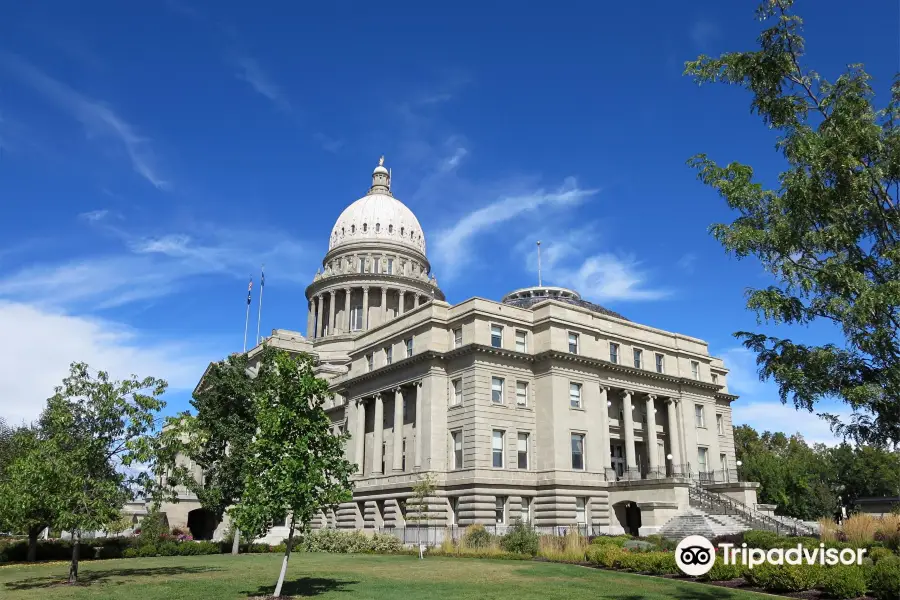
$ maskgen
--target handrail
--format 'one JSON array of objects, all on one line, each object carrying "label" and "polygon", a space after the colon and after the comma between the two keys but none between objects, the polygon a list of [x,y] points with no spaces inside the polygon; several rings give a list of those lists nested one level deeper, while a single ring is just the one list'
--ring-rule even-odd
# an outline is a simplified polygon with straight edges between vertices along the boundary
[{"label": "handrail", "polygon": [[695,482],[689,489],[689,496],[696,496],[701,503],[705,500],[710,505],[717,505],[724,510],[727,516],[730,509],[733,514],[740,514],[749,520],[751,525],[758,524],[777,533],[788,531],[795,535],[799,533],[810,535],[814,533],[811,529],[798,523],[790,525],[734,499],[703,488],[699,482]]}]

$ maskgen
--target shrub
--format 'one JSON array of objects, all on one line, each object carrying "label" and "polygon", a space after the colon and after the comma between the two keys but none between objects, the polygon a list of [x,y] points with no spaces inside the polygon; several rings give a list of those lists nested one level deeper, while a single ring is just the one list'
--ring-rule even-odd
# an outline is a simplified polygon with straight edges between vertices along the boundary
[{"label": "shrub", "polygon": [[614,536],[602,535],[596,537],[591,540],[591,545],[604,545],[608,544],[615,545],[622,548],[624,545],[630,538],[629,536]]},{"label": "shrub", "polygon": [[539,555],[550,560],[565,562],[584,562],[586,551],[588,547],[586,539],[578,533],[577,527],[568,530],[565,536],[544,535],[539,537]]},{"label": "shrub", "polygon": [[768,531],[762,531],[752,530],[744,532],[743,538],[743,542],[747,543],[748,547],[766,550],[777,547],[782,538],[774,532]]},{"label": "shrub", "polygon": [[707,581],[729,581],[741,578],[744,574],[744,569],[743,565],[734,563],[726,565],[721,557],[717,556],[713,565],[709,572],[700,578]]},{"label": "shrub", "polygon": [[835,521],[829,518],[821,518],[818,520],[819,530],[819,534],[821,541],[826,542],[838,540],[839,530],[839,526]]},{"label": "shrub", "polygon": [[646,554],[648,562],[649,572],[655,575],[678,574],[680,571],[675,560],[675,555],[673,552],[661,551]]},{"label": "shrub", "polygon": [[890,549],[882,547],[876,547],[871,549],[867,553],[867,557],[871,559],[873,563],[877,564],[880,560],[885,558],[892,559],[895,555]]},{"label": "shrub", "polygon": [[533,556],[537,554],[539,549],[539,536],[534,530],[525,524],[517,521],[508,532],[500,541],[500,545],[502,549],[508,552],[518,553]]},{"label": "shrub", "polygon": [[165,541],[156,545],[156,555],[161,556],[175,556],[180,554],[179,544],[173,541]]},{"label": "shrub", "polygon": [[878,531],[878,520],[871,515],[863,513],[859,513],[849,517],[844,521],[842,529],[845,540],[859,547],[865,546],[870,542],[874,541],[876,532]]},{"label": "shrub", "polygon": [[895,552],[900,552],[900,515],[896,514],[888,514],[879,519],[876,535],[876,539],[884,543],[884,546]]},{"label": "shrub", "polygon": [[169,535],[169,529],[166,515],[158,510],[152,510],[140,521],[137,538],[137,545],[156,544],[161,539]]},{"label": "shrub", "polygon": [[137,557],[152,557],[157,555],[157,548],[155,544],[146,543],[137,547]]},{"label": "shrub", "polygon": [[664,551],[674,551],[677,546],[678,542],[663,537],[659,535],[646,536],[645,541],[646,541],[654,545],[656,549]]},{"label": "shrub", "polygon": [[372,551],[378,553],[395,553],[402,549],[403,545],[397,537],[389,534],[379,534],[375,533],[372,538]]},{"label": "shrub", "polygon": [[869,573],[869,589],[872,595],[879,600],[896,600],[900,599],[900,558],[883,558],[876,564],[871,569]]},{"label": "shrub", "polygon": [[816,588],[822,583],[824,569],[817,565],[774,565],[764,564],[751,569],[747,569],[744,574],[745,579],[752,585],[774,592],[800,592]]},{"label": "shrub", "polygon": [[587,553],[587,557],[590,562],[609,569],[622,568],[621,559],[629,554],[617,545],[611,544],[603,544],[595,545],[588,549]]},{"label": "shrub", "polygon": [[131,547],[133,548],[127,548],[123,553],[123,557],[126,558],[135,558],[139,556],[139,552],[137,548]]},{"label": "shrub", "polygon": [[491,534],[485,529],[483,525],[478,524],[467,527],[464,536],[465,547],[477,549],[487,547],[491,544],[492,538]]},{"label": "shrub", "polygon": [[836,565],[827,568],[824,572],[820,588],[833,598],[840,600],[853,599],[865,595],[867,588],[866,572],[862,567],[854,565]]}]

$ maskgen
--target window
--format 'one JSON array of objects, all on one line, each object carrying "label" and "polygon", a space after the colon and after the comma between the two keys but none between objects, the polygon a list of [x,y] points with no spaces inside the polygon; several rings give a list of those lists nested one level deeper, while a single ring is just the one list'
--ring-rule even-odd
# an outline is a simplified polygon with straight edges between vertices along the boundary
[{"label": "window", "polygon": [[700,379],[699,370],[699,362],[695,361],[691,361],[691,367],[692,375],[693,379],[698,380]]},{"label": "window", "polygon": [[360,256],[358,263],[358,269],[361,274],[365,271],[365,259],[361,257]]},{"label": "window", "polygon": [[504,379],[496,377],[492,377],[491,384],[491,399],[494,404],[503,404],[503,389]]},{"label": "window", "polygon": [[711,374],[711,379],[712,383],[718,385],[718,375],[714,373]]},{"label": "window", "polygon": [[720,463],[723,473],[727,473],[728,469],[728,465],[727,454],[721,453],[720,456]]},{"label": "window", "polygon": [[522,523],[529,523],[531,520],[531,509],[532,503],[530,497],[521,497],[521,512],[520,519]]},{"label": "window", "polygon": [[571,434],[572,469],[577,470],[584,470],[584,434]]},{"label": "window", "polygon": [[406,354],[407,357],[411,357],[413,354],[413,338],[409,338],[405,340]]},{"label": "window", "polygon": [[379,273],[380,271],[381,259],[380,257],[375,257],[372,264],[373,266],[373,272],[375,273]]},{"label": "window", "polygon": [[497,496],[495,503],[495,519],[497,525],[503,525],[506,521],[506,497],[502,496]]},{"label": "window", "polygon": [[380,223],[376,223],[375,229],[376,233],[380,232]]},{"label": "window", "polygon": [[570,407],[575,408],[582,408],[582,400],[581,396],[582,392],[582,385],[577,383],[570,383]]},{"label": "window", "polygon": [[576,500],[576,522],[578,525],[582,525],[586,524],[586,499],[583,497],[577,497]]},{"label": "window", "polygon": [[458,348],[462,346],[462,328],[457,328],[453,330],[453,348]]},{"label": "window", "polygon": [[453,469],[462,469],[463,467],[462,431],[455,431],[451,433],[453,457]]},{"label": "window", "polygon": [[382,442],[381,455],[381,473],[384,474],[385,472],[386,446],[386,442]]},{"label": "window", "polygon": [[704,473],[708,471],[708,448],[704,447],[698,447],[698,461],[699,469],[700,473]]},{"label": "window", "polygon": [[527,407],[528,383],[519,381],[516,384],[516,402],[517,406],[522,407]]},{"label": "window", "polygon": [[393,364],[392,363],[392,346],[389,346],[384,349],[385,355],[385,361],[387,365]]},{"label": "window", "polygon": [[724,422],[722,414],[716,414],[716,425],[717,433],[721,436],[725,434],[724,429]]},{"label": "window", "polygon": [[405,438],[403,438],[402,443],[402,465],[401,470],[405,472],[406,470],[406,455],[407,443]]},{"label": "window", "polygon": [[701,428],[706,428],[704,409],[704,405],[695,404],[695,423],[696,427]]},{"label": "window", "polygon": [[610,342],[609,346],[610,360],[611,363],[618,364],[619,362],[619,344]]},{"label": "window", "polygon": [[519,432],[517,439],[517,465],[518,469],[528,469],[529,459],[528,449],[529,443],[529,434]]},{"label": "window", "polygon": [[503,468],[504,446],[504,431],[494,430],[492,434],[492,466],[495,468]]},{"label": "window", "polygon": [[450,525],[454,526],[458,525],[459,497],[451,497],[449,501],[450,509]]},{"label": "window", "polygon": [[497,348],[502,348],[502,326],[496,325],[491,325],[491,346]]},{"label": "window", "polygon": [[634,367],[638,369],[643,368],[642,358],[643,354],[643,350],[634,348],[633,351],[633,357]]},{"label": "window", "polygon": [[453,395],[451,401],[451,405],[456,406],[461,405],[462,401],[462,383],[461,379],[456,379],[452,381]]},{"label": "window", "polygon": [[577,333],[569,332],[568,335],[568,342],[569,352],[574,354],[578,354],[579,348],[579,336]]},{"label": "window", "polygon": [[665,373],[664,366],[664,355],[659,353],[658,352],[655,356],[656,373]]},{"label": "window", "polygon": [[516,351],[524,353],[527,352],[527,332],[520,330],[516,330]]},{"label": "window", "polygon": [[386,272],[388,274],[393,274],[393,264],[394,260],[393,258],[389,258],[387,259]]},{"label": "window", "polygon": [[362,329],[362,306],[359,305],[351,307],[350,321],[351,319],[351,331],[358,331]]},{"label": "window", "polygon": [[373,368],[374,361],[373,357],[373,354],[369,353],[366,357],[367,363],[367,370],[372,372]]}]

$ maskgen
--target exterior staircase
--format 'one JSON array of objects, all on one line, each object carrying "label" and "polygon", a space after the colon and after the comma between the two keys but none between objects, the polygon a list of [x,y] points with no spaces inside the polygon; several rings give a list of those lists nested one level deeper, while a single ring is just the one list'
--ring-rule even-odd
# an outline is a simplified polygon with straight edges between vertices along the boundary
[{"label": "exterior staircase", "polygon": [[701,535],[708,538],[724,535],[734,534],[751,529],[773,531],[782,535],[801,536],[813,536],[818,534],[812,527],[798,520],[784,517],[778,517],[760,511],[724,495],[704,488],[700,482],[693,482],[689,490],[690,508],[673,517],[660,529],[660,535],[670,539],[682,539],[690,535]]}]

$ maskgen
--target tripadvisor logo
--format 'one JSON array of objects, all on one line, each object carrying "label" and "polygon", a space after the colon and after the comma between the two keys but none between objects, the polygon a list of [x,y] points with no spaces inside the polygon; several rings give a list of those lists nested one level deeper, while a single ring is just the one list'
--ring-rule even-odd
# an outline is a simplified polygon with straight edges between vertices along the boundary
[{"label": "tripadvisor logo", "polygon": [[[765,550],[757,548],[749,548],[745,542],[738,547],[734,544],[725,543],[718,545],[722,553],[721,561],[725,565],[742,565],[752,569],[763,564],[780,565],[799,565],[803,564],[832,566],[839,565],[861,565],[867,549],[849,549],[825,548],[824,543],[820,543],[818,548],[804,547],[801,543],[794,547]],[[687,575],[694,577],[704,575],[712,569],[716,559],[716,549],[710,541],[701,536],[689,536],[680,541],[675,550],[675,560],[679,569]]]}]

